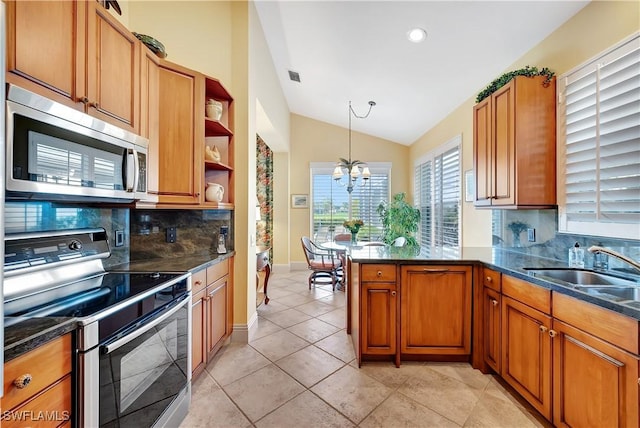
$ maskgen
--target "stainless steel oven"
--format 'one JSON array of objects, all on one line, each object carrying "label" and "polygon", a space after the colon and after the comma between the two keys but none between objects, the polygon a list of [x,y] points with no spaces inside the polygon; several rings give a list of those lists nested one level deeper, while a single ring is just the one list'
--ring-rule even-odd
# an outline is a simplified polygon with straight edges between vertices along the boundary
[{"label": "stainless steel oven", "polygon": [[[97,321],[88,323],[80,327],[79,358],[79,396],[82,401],[80,409],[81,426],[111,426],[128,427],[177,426],[187,412],[190,399],[190,378],[191,368],[189,351],[191,347],[189,339],[191,312],[191,299],[183,280],[155,291],[136,304],[127,306]],[[175,402],[179,406],[169,406]]]},{"label": "stainless steel oven", "polygon": [[191,275],[187,273],[153,272],[103,271],[101,259],[110,255],[105,229],[85,229],[71,231],[8,235],[5,239],[5,311],[9,323],[18,323],[26,317],[74,317],[79,323],[75,342],[77,359],[74,372],[75,396],[73,412],[74,425],[80,427],[129,427],[178,426],[188,412],[191,392]]}]

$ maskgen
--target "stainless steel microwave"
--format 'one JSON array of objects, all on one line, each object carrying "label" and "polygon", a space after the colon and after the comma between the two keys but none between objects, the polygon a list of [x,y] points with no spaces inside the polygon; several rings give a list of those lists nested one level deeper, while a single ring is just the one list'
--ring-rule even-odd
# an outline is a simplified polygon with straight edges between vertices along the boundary
[{"label": "stainless steel microwave", "polygon": [[142,137],[14,85],[9,85],[7,89],[6,118],[6,196],[8,200],[19,199],[81,201],[95,201],[106,200],[118,202],[130,202],[147,198],[147,158],[148,140]]}]

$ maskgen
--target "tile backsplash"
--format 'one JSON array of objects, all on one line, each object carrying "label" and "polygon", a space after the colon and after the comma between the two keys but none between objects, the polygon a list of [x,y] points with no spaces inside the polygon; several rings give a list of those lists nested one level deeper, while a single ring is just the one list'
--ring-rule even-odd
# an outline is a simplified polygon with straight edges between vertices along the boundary
[{"label": "tile backsplash", "polygon": [[[103,261],[105,268],[129,261],[129,208],[103,208],[60,203],[33,201],[7,202],[5,206],[5,234],[18,233],[103,227],[107,232],[111,251],[111,256]],[[116,230],[123,230],[125,239],[124,245],[119,247],[114,246]]]},{"label": "tile backsplash", "polygon": [[[103,227],[108,233],[111,256],[102,262],[106,269],[123,263],[161,257],[182,257],[191,254],[216,253],[220,232],[226,230],[225,241],[227,251],[233,250],[233,235],[232,212],[227,210],[138,210],[127,207],[104,207],[38,201],[6,202],[5,207],[5,234]],[[175,243],[166,243],[166,231],[167,227],[176,227],[177,238]],[[124,242],[119,248],[114,246],[116,230],[123,230]]]},{"label": "tile backsplash", "polygon": [[[219,235],[225,228],[228,232],[225,239],[227,251],[233,250],[233,235],[232,212],[225,210],[155,210],[131,210],[131,261],[137,261],[162,257],[182,257],[191,254],[216,253]],[[167,243],[166,232],[169,227],[176,227],[176,241],[172,243]]]},{"label": "tile backsplash", "polygon": [[[497,247],[508,248],[514,251],[537,255],[542,253],[546,257],[568,262],[568,251],[576,242],[585,249],[593,245],[600,245],[614,250],[636,260],[640,260],[640,240],[608,238],[604,237],[558,233],[557,220],[557,210],[493,210],[493,245]],[[629,269],[630,265],[609,257],[609,269]],[[585,250],[585,267],[589,268],[593,267],[593,255]],[[535,242],[528,242],[526,228],[535,228]],[[520,229],[524,229],[520,234],[515,233]],[[519,244],[515,235],[519,235]]]}]

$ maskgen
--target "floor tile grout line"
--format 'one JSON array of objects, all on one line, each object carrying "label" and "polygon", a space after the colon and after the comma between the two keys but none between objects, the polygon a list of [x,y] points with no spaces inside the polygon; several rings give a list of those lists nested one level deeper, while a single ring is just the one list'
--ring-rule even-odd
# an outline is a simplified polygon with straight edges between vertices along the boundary
[{"label": "floor tile grout line", "polygon": [[251,425],[253,427],[257,426],[256,425],[235,401],[227,392],[221,384],[219,384],[211,374],[207,372],[207,373],[212,379],[229,400],[236,408],[246,419]]}]

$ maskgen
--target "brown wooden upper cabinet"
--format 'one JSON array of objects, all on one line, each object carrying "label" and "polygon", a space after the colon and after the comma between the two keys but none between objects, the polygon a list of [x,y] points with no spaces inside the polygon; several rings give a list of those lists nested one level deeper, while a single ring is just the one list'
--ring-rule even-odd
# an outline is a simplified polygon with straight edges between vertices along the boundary
[{"label": "brown wooden upper cabinet", "polygon": [[7,81],[135,133],[140,131],[140,41],[96,1],[61,1],[57,2],[41,1],[7,1]]},{"label": "brown wooden upper cabinet", "polygon": [[204,133],[204,76],[196,71],[162,60],[159,66],[159,187],[158,192],[160,204],[184,204],[199,205],[203,199],[204,183],[203,167],[204,147],[203,139]]},{"label": "brown wooden upper cabinet", "polygon": [[518,76],[490,96],[474,106],[474,161],[476,192],[474,205],[478,207],[497,208],[541,208],[556,206],[556,142],[555,77],[548,85],[544,84],[545,76],[530,77]]}]

